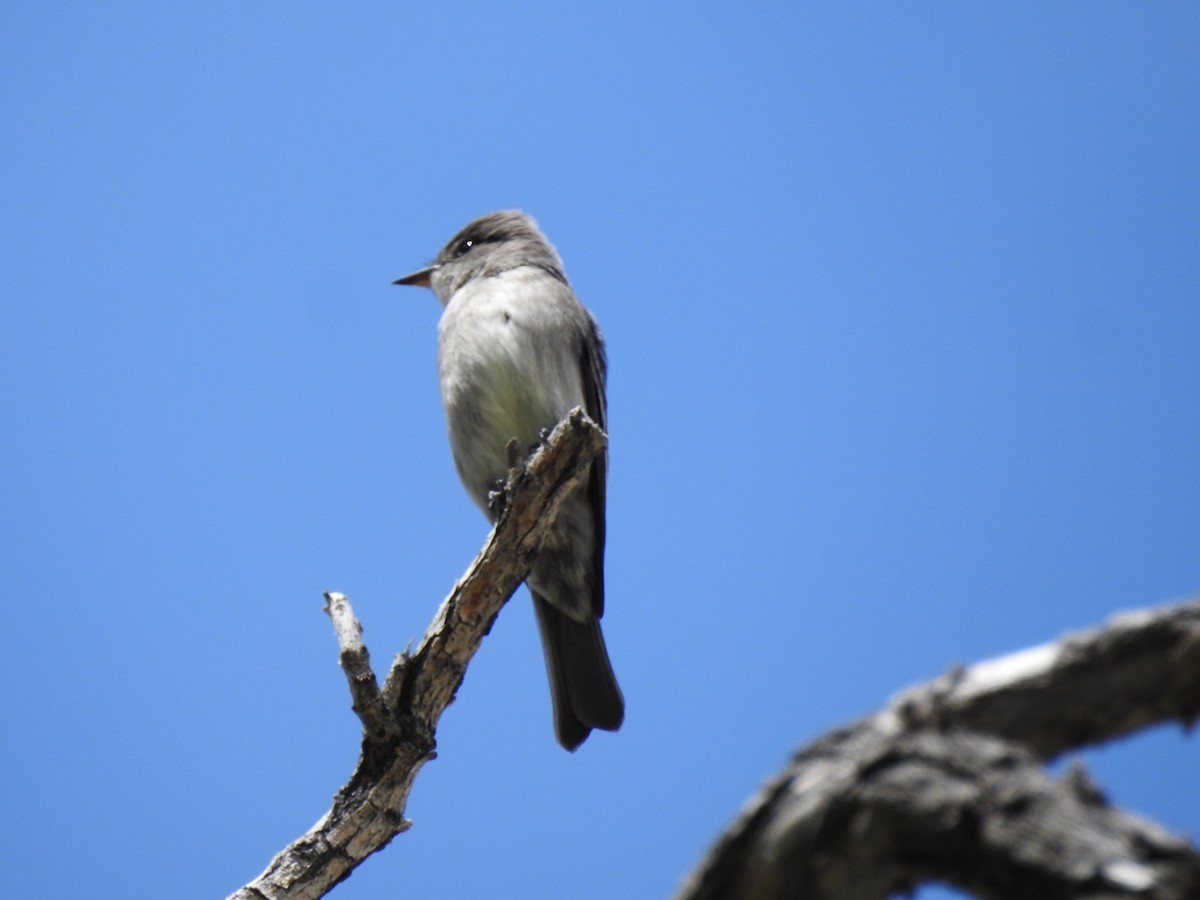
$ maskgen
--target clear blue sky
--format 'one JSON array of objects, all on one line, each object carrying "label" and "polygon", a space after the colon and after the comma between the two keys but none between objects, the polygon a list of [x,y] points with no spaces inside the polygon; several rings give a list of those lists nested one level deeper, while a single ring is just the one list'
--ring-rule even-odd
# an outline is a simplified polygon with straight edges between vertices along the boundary
[{"label": "clear blue sky", "polygon": [[[0,772],[6,887],[11,896],[222,896],[258,873],[276,850],[314,822],[352,769],[359,739],[320,592],[349,593],[380,669],[424,629],[487,532],[450,465],[436,381],[434,298],[389,282],[425,262],[470,217],[517,206],[537,216],[609,339],[611,456],[606,634],[628,701],[627,727],[567,755],[554,744],[542,661],[525,592],[505,610],[442,725],[439,758],[421,773],[408,812],[416,826],[334,892],[334,897],[664,897],[788,750],[954,665],[994,656],[1200,589],[1200,11],[1196,4],[592,4],[585,15],[553,3],[451,4],[7,4],[0,15],[1,340],[0,534],[8,612]],[[1169,727],[1087,758],[1112,798],[1187,834],[1200,832],[1200,741]]]}]

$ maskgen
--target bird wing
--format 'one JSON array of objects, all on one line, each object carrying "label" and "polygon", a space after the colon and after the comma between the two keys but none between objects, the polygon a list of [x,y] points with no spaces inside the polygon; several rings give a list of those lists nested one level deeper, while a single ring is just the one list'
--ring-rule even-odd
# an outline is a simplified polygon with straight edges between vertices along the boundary
[{"label": "bird wing", "polygon": [[[607,435],[606,385],[607,363],[602,336],[594,319],[585,312],[587,330],[582,342],[581,363],[581,374],[587,413]],[[606,532],[606,517],[605,512],[608,452],[606,447],[593,461],[587,488],[593,516],[595,558],[593,569],[596,584],[593,602],[594,612],[598,618],[603,615],[604,601],[603,563]]]}]

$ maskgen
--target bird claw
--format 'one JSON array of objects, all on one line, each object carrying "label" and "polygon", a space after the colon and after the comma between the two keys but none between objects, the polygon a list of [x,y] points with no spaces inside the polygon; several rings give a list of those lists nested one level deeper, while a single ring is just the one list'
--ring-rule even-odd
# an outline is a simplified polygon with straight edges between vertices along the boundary
[{"label": "bird claw", "polygon": [[506,447],[506,453],[507,465],[510,470],[516,468],[520,465],[521,461],[519,450],[519,443],[515,437],[510,439]]},{"label": "bird claw", "polygon": [[505,488],[505,482],[502,480],[497,482],[496,487],[488,492],[487,499],[489,509],[492,515],[493,519],[498,519],[506,504],[507,500],[507,492]]}]

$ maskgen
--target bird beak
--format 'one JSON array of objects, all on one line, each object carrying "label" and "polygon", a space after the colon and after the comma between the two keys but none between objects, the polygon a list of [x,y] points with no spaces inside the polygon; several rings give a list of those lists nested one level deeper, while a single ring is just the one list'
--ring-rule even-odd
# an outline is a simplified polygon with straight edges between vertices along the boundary
[{"label": "bird beak", "polygon": [[439,266],[433,265],[395,280],[392,284],[410,286],[431,287],[431,278],[432,274]]}]

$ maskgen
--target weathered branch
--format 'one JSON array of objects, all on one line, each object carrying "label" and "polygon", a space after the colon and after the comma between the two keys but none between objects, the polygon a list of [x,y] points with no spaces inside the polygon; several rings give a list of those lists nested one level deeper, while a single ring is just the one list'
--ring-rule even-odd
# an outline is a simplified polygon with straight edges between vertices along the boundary
[{"label": "weathered branch", "polygon": [[1200,598],[1187,603],[1117,615],[1101,628],[953,672],[929,685],[908,692],[894,702],[893,707],[911,721],[945,722],[1020,742],[1045,760],[1069,750],[1099,744],[1161,722],[1176,720],[1190,728],[1200,711]]},{"label": "weathered branch", "polygon": [[504,490],[506,501],[484,548],[443,603],[415,653],[397,656],[381,690],[372,671],[360,627],[344,594],[326,593],[327,606],[340,647],[340,661],[349,683],[354,708],[363,723],[362,753],[351,779],[335,796],[331,808],[315,826],[278,854],[260,876],[230,896],[236,900],[320,898],[365,859],[410,826],[403,815],[413,782],[423,763],[435,757],[435,732],[440,716],[454,698],[468,664],[505,602],[524,580],[561,503],[576,486],[592,459],[604,449],[606,439],[601,429],[578,408],[553,430],[546,442],[525,464],[513,467]]},{"label": "weathered branch", "polygon": [[1178,605],[1116,617],[1106,627],[962,670],[902,694],[881,712],[810,744],[752,799],[679,891],[677,900],[882,898],[930,880],[952,883],[983,898],[1133,898],[1171,900],[1200,897],[1200,852],[1160,828],[1110,807],[1079,771],[1061,781],[1048,777],[1040,763],[1069,749],[1099,743],[1154,723],[1176,720],[1190,726],[1200,710],[1200,599]]}]

